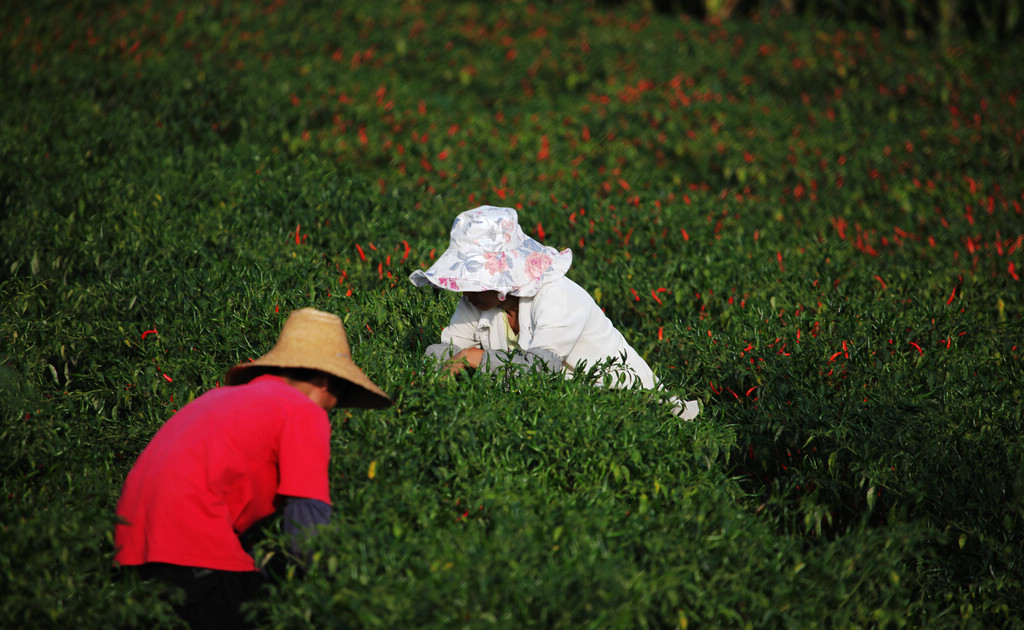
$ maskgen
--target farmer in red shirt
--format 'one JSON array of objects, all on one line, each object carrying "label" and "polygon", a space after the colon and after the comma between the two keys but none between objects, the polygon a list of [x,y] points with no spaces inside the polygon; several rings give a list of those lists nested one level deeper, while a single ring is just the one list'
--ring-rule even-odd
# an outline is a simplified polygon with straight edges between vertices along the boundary
[{"label": "farmer in red shirt", "polygon": [[283,507],[283,527],[293,538],[295,550],[302,537],[328,522],[331,512],[328,482],[331,429],[327,412],[335,407],[382,408],[392,402],[353,362],[343,325],[336,315],[307,308],[291,313],[273,349],[259,359],[234,366],[224,376],[227,386],[208,391],[180,409],[161,427],[130,470],[117,506],[119,521],[115,528],[116,564],[136,568],[143,578],[156,578],[184,588],[187,598],[176,610],[192,627],[230,628],[243,626],[239,605],[254,595],[263,578],[238,538],[252,525]]}]

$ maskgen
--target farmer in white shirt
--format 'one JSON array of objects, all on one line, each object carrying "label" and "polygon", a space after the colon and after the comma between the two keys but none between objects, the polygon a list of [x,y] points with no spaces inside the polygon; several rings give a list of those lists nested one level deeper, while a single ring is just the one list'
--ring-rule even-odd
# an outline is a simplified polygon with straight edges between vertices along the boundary
[{"label": "farmer in white shirt", "polygon": [[[568,379],[581,370],[598,369],[599,382],[611,387],[630,388],[636,384],[645,389],[660,388],[651,369],[614,326],[586,290],[564,276],[572,263],[571,250],[557,251],[526,236],[519,224],[515,209],[483,206],[459,214],[452,225],[450,246],[427,271],[417,270],[409,278],[415,286],[431,285],[463,295],[447,327],[441,333],[441,343],[429,346],[426,353],[437,358],[454,374],[466,368],[494,371],[509,363],[564,373]],[[698,402],[672,398],[675,413],[688,420],[699,414]]]}]

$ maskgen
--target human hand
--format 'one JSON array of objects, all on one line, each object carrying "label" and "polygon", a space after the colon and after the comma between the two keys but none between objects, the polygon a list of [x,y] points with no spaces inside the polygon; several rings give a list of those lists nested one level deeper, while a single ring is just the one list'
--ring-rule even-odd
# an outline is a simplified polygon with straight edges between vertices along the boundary
[{"label": "human hand", "polygon": [[446,362],[445,367],[452,376],[456,375],[467,368],[478,368],[485,352],[480,348],[469,348],[460,351],[454,355]]}]

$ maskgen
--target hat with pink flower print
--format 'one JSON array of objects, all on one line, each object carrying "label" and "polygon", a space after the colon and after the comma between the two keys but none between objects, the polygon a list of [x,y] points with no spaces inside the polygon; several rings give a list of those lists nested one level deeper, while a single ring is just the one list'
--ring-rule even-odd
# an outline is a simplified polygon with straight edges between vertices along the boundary
[{"label": "hat with pink flower print", "polygon": [[509,295],[532,297],[546,283],[564,276],[571,265],[572,253],[568,248],[560,251],[542,244],[527,236],[520,227],[515,209],[490,206],[481,206],[458,214],[453,223],[449,247],[427,271],[417,270],[410,275],[410,281],[419,288],[429,283],[439,288],[455,292],[496,291],[503,296]]}]

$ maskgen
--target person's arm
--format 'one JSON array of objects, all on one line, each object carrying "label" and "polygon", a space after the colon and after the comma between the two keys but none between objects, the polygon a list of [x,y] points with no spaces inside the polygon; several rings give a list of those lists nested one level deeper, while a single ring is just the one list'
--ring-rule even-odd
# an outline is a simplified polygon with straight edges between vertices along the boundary
[{"label": "person's arm", "polygon": [[529,345],[510,352],[497,350],[483,351],[466,350],[462,353],[469,366],[491,372],[501,370],[511,365],[529,370],[538,369],[551,373],[559,373],[566,365],[565,361],[584,333],[589,313],[585,304],[580,304],[564,289],[577,287],[571,281],[563,280],[555,286],[543,288],[529,303],[529,317],[532,330],[525,337]]},{"label": "person's arm", "polygon": [[438,370],[447,369],[454,374],[467,366],[463,359],[467,350],[474,349],[480,351],[477,329],[481,315],[480,311],[471,305],[467,300],[461,299],[448,324],[441,332],[441,343],[432,344],[426,348],[424,354],[438,361]]},{"label": "person's arm", "polygon": [[464,350],[464,349],[451,344],[439,343],[428,345],[424,353],[424,355],[432,358],[440,364],[443,364],[450,360],[453,356]]},{"label": "person's arm", "polygon": [[[467,368],[480,369],[487,372],[495,372],[510,364],[526,368],[540,368],[553,374],[563,369],[563,360],[581,333],[585,318],[571,312],[555,303],[543,311],[538,331],[543,329],[542,338],[550,338],[549,344],[561,339],[558,349],[547,347],[543,344],[534,343],[533,347],[512,352],[501,350],[483,350],[477,338],[478,326],[482,313],[464,298],[460,302],[447,327],[442,331],[441,344],[432,344],[425,353],[443,361],[439,369],[448,369],[453,375]],[[536,330],[533,339],[538,339]],[[578,332],[571,332],[578,327]]]},{"label": "person's arm", "polygon": [[484,351],[479,348],[472,348],[462,351],[453,357],[453,361],[465,358],[464,364],[474,368],[481,368],[488,372],[494,372],[509,364],[529,369],[538,368],[551,373],[559,372],[563,366],[563,358],[552,351],[545,348],[534,348],[527,350],[516,350],[512,353],[498,350]]},{"label": "person's arm", "polygon": [[328,524],[333,510],[330,505],[321,500],[290,496],[285,498],[283,513],[283,527],[290,540],[290,548],[295,555],[303,559],[308,567],[312,559],[310,553],[303,553],[302,547],[306,541],[314,535],[319,528]]},{"label": "person's arm", "polygon": [[529,347],[524,349],[521,361],[531,366],[543,361],[551,371],[558,371],[567,365],[565,361],[581,341],[586,331],[591,309],[596,307],[584,291],[568,279],[563,279],[554,286],[546,287],[533,299],[530,308],[532,331],[529,342]]},{"label": "person's arm", "polygon": [[[497,351],[465,350],[455,357],[465,359],[465,365],[494,373],[510,365],[528,369],[541,369],[550,373],[560,372],[566,365],[565,361],[584,333],[590,313],[588,308],[592,302],[582,289],[566,278],[552,285],[544,287],[530,302],[530,317],[532,328],[528,347],[518,349],[514,352]],[[581,291],[586,299],[580,300]]]},{"label": "person's arm", "polygon": [[453,346],[458,349],[466,349],[480,346],[477,329],[483,313],[471,304],[466,298],[462,297],[450,319],[448,326],[441,331],[441,343],[445,346]]}]

